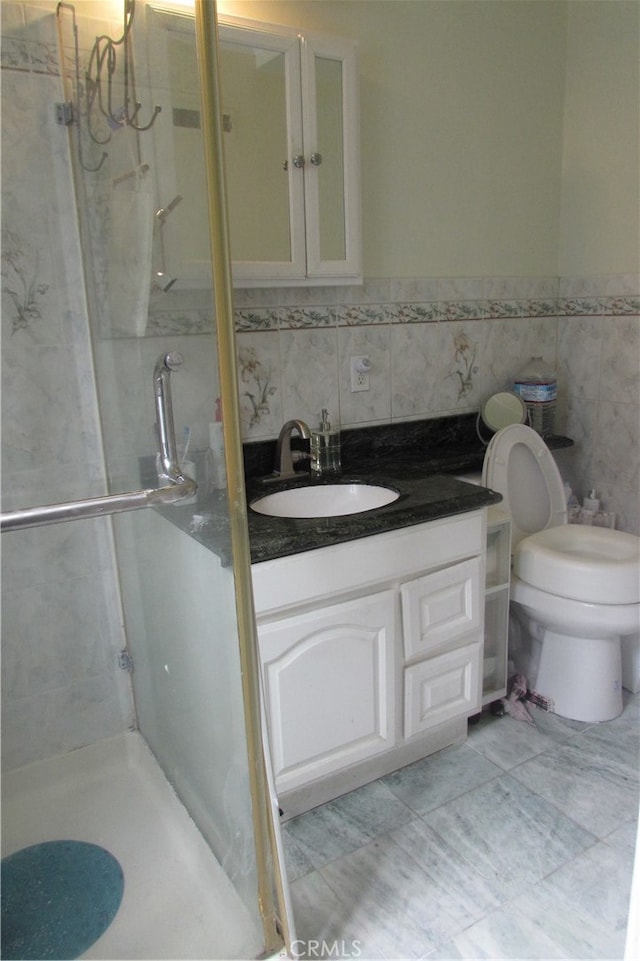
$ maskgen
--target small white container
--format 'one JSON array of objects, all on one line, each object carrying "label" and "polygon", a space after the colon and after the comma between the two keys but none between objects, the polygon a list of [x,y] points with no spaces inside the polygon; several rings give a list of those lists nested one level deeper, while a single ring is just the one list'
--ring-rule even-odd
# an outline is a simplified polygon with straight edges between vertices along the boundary
[{"label": "small white container", "polygon": [[223,426],[221,420],[209,424],[209,436],[210,444],[206,456],[206,484],[209,491],[226,489],[227,483],[224,449]]}]

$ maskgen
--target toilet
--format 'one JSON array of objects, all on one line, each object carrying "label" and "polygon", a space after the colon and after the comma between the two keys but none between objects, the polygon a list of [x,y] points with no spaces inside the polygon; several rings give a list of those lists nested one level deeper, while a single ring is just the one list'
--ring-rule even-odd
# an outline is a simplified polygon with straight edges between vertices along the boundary
[{"label": "toilet", "polygon": [[588,723],[611,720],[622,712],[621,637],[637,633],[640,627],[640,537],[604,528],[568,524],[563,483],[552,455],[541,436],[524,424],[514,424],[498,430],[488,445],[483,467],[482,484],[503,495],[503,508],[511,516],[512,534],[511,618],[508,654],[515,671],[525,674],[529,688],[551,700],[555,714]]}]

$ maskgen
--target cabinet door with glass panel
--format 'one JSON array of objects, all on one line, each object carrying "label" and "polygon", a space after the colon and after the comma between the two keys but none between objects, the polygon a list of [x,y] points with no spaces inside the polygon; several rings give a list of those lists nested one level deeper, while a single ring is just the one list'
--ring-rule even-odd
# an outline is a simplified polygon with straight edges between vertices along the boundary
[{"label": "cabinet door with glass panel", "polygon": [[355,44],[341,39],[298,34],[295,30],[236,20],[220,24],[220,36],[224,139],[234,283],[239,286],[314,283],[354,283],[361,278],[361,246],[357,72]]}]

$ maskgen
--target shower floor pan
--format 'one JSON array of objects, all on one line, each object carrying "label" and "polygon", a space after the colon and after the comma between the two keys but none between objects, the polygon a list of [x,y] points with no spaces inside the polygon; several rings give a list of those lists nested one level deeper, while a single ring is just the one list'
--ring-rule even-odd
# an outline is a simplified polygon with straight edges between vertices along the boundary
[{"label": "shower floor pan", "polygon": [[177,797],[139,734],[130,733],[4,774],[2,781],[2,857],[33,844],[61,839],[81,840],[105,847],[119,862],[124,872],[124,896],[117,914],[106,931],[81,957],[95,959],[180,959],[253,958],[263,949],[249,913]]}]

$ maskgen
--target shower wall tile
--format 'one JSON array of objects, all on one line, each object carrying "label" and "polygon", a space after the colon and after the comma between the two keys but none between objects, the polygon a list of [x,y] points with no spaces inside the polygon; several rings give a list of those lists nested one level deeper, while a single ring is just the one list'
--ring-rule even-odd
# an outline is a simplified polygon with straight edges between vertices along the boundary
[{"label": "shower wall tile", "polygon": [[26,585],[35,588],[41,585],[71,582],[88,574],[107,577],[113,563],[111,542],[108,521],[103,518],[95,518],[85,524],[59,524],[2,533],[2,548],[11,562],[2,567],[2,591],[9,591],[21,589]]},{"label": "shower wall tile", "polygon": [[637,359],[640,355],[639,278],[635,273],[600,277],[573,277],[560,279],[560,315],[558,319],[559,424],[575,440],[575,446],[568,461],[567,477],[579,499],[595,486],[604,509],[616,513],[616,527],[640,535],[638,420],[640,416],[640,376]]},{"label": "shower wall tile", "polygon": [[339,290],[337,297],[338,303],[347,304],[362,304],[373,303],[386,304],[397,299],[393,291],[393,282],[388,279],[364,279],[363,285],[347,286]]},{"label": "shower wall tile", "polygon": [[242,332],[237,334],[239,400],[242,436],[244,440],[273,437],[277,435],[283,423],[280,348],[280,341],[277,331],[252,333]]},{"label": "shower wall tile", "polygon": [[335,286],[313,286],[309,287],[282,287],[278,289],[278,299],[277,301],[279,306],[299,306],[308,307],[316,305],[331,306],[336,306],[338,299],[338,292]]},{"label": "shower wall tile", "polygon": [[606,334],[601,355],[599,394],[601,400],[617,402],[640,406],[640,316],[617,316],[604,318],[603,325]]},{"label": "shower wall tile", "polygon": [[473,309],[479,310],[484,295],[485,281],[483,277],[469,278],[456,277],[450,278],[439,278],[438,287],[438,299],[444,302],[459,303],[466,302],[476,305]]},{"label": "shower wall tile", "polygon": [[440,360],[439,393],[439,408],[444,411],[457,411],[477,409],[483,397],[483,342],[485,330],[485,323],[478,321],[465,322],[445,321],[438,325],[439,336],[438,353]]},{"label": "shower wall tile", "polygon": [[628,297],[636,301],[640,296],[640,275],[631,273],[629,274],[618,274],[603,278],[603,284],[606,295],[610,297]]},{"label": "shower wall tile", "polygon": [[640,453],[638,447],[638,407],[634,405],[601,401],[598,407],[599,411],[593,471],[598,481],[603,481],[636,491],[640,490]]},{"label": "shower wall tile", "polygon": [[4,420],[3,431],[4,459],[3,467],[9,474],[47,464],[52,472],[58,463],[82,463],[86,447],[95,447],[95,437],[88,436],[85,430],[71,427],[81,406],[82,386],[76,379],[64,374],[68,361],[68,352],[64,345],[26,349],[8,348],[3,351]]},{"label": "shower wall tile", "polygon": [[237,309],[269,307],[276,307],[278,303],[278,288],[236,288],[234,291],[234,304]]},{"label": "shower wall tile", "polygon": [[[279,343],[251,341],[254,358],[239,364],[241,372],[257,361],[269,374],[269,385],[259,413],[244,399],[243,439],[277,436],[283,417],[300,416],[306,402],[317,407],[316,397],[332,410],[332,420],[346,426],[477,410],[489,394],[511,388],[513,377],[532,355],[542,355],[558,372],[557,430],[576,442],[562,469],[579,498],[595,485],[606,492],[607,508],[616,511],[624,530],[640,531],[640,505],[627,484],[636,475],[634,441],[626,451],[618,443],[621,471],[605,466],[604,456],[596,463],[597,437],[606,432],[612,413],[600,403],[629,404],[629,418],[639,417],[640,378],[638,374],[640,281],[636,273],[597,277],[396,278],[368,279],[359,287],[236,291],[235,319],[239,348],[247,350],[249,331],[271,330]],[[334,358],[326,352],[328,342],[322,339],[319,364],[307,357],[308,375],[301,391],[297,349],[284,345],[293,328],[326,329],[339,325]],[[350,393],[349,356],[368,352],[373,363],[370,392]],[[286,398],[287,414],[277,414],[277,397]]]},{"label": "shower wall tile", "polygon": [[319,423],[321,410],[327,407],[331,421],[338,418],[336,399],[338,395],[337,340],[339,335],[336,329],[315,328],[283,331],[280,338],[282,357],[282,416],[285,421],[295,417],[301,418],[312,427]]},{"label": "shower wall tile", "polygon": [[524,363],[523,356],[527,349],[528,319],[520,318],[489,319],[485,325],[485,359],[484,384],[487,395],[511,389],[514,375]]},{"label": "shower wall tile", "polygon": [[[370,423],[389,422],[391,415],[391,396],[390,327],[386,325],[358,325],[338,328],[339,401],[341,426],[349,426]],[[368,355],[371,364],[370,379],[370,390],[361,392],[350,392],[350,357]]]},{"label": "shower wall tile", "polygon": [[400,419],[418,416],[429,416],[438,410],[438,325],[399,324],[390,327],[391,371],[391,419]]},{"label": "shower wall tile", "polygon": [[11,770],[39,759],[54,756],[120,733],[123,729],[123,716],[126,716],[125,729],[134,727],[129,680],[124,671],[115,677],[100,676],[47,693],[37,698],[24,698],[2,704],[3,726],[3,769]]},{"label": "shower wall tile", "polygon": [[591,402],[578,399],[574,400],[570,393],[566,398],[560,397],[558,406],[566,434],[572,438],[575,445],[567,458],[567,468],[562,477],[570,483],[578,499],[584,496],[595,483],[593,465],[595,450],[594,442],[597,436],[598,414],[598,401]]},{"label": "shower wall tile", "polygon": [[405,279],[391,279],[389,283],[389,299],[392,303],[437,302],[439,299],[438,278],[407,278]]},{"label": "shower wall tile", "polygon": [[568,318],[559,326],[558,349],[558,360],[564,375],[561,388],[567,391],[570,383],[573,403],[597,400],[599,388],[600,357],[603,331],[602,317],[582,317]]},{"label": "shower wall tile", "polygon": [[[56,66],[57,43],[54,4],[2,4],[2,99],[3,149],[2,242],[3,508],[10,509],[97,495],[105,491],[105,474],[85,302],[84,282],[66,132],[55,123],[53,104],[63,98]],[[129,678],[117,667],[116,656],[122,645],[121,614],[107,522],[99,520],[3,534],[3,766],[10,768],[126,730],[134,720]]]}]

